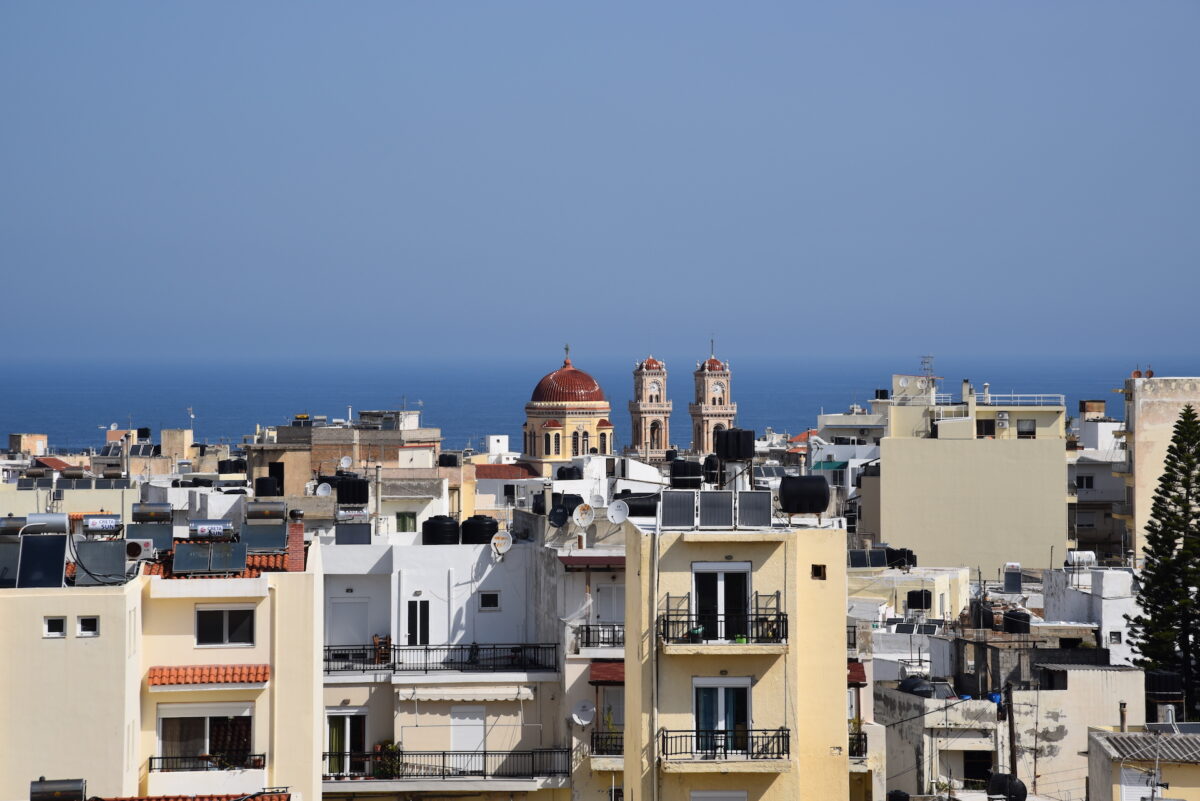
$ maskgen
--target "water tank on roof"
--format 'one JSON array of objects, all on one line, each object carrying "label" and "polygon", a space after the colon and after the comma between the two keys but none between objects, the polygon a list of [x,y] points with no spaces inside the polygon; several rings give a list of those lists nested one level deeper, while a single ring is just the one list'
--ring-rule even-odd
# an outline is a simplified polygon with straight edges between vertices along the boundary
[{"label": "water tank on roof", "polygon": [[268,520],[283,521],[286,515],[286,508],[284,502],[276,501],[250,501],[245,504],[245,520],[253,520],[264,521]]},{"label": "water tank on roof", "polygon": [[723,473],[721,461],[716,455],[710,455],[704,458],[703,467],[703,481],[708,484],[717,485],[723,485]]},{"label": "water tank on roof", "polygon": [[[543,515],[547,513],[544,500],[544,493],[540,492],[534,492],[533,497],[532,510],[534,514]],[[561,505],[563,496],[562,493],[551,493],[551,507]]]},{"label": "water tank on roof", "polygon": [[475,515],[464,520],[461,526],[461,544],[488,544],[499,529],[498,521],[494,518],[484,515]]},{"label": "water tank on roof", "polygon": [[568,515],[572,514],[574,512],[575,508],[584,503],[584,500],[581,495],[566,493],[562,495],[561,504],[566,510]]},{"label": "water tank on roof", "polygon": [[267,476],[261,476],[255,479],[254,488],[255,495],[258,497],[277,497],[283,495],[278,481],[275,477]]},{"label": "water tank on roof", "polygon": [[21,528],[25,526],[26,522],[26,518],[9,515],[10,516],[0,517],[0,534],[18,534]]},{"label": "water tank on roof", "polygon": [[670,485],[672,489],[700,489],[703,475],[703,466],[698,462],[683,460],[670,461]]},{"label": "water tank on roof", "polygon": [[923,589],[921,590],[912,590],[907,592],[907,608],[911,610],[923,610],[928,611],[931,607],[931,591]]},{"label": "water tank on roof", "polygon": [[361,478],[341,478],[336,487],[337,505],[365,505],[369,503],[369,480]]},{"label": "water tank on roof", "polygon": [[444,515],[436,515],[425,520],[422,525],[422,545],[447,545],[459,543],[459,523],[452,518]]},{"label": "water tank on roof", "polygon": [[678,451],[674,449],[667,449],[664,456],[666,462],[671,462],[675,461],[678,457]]},{"label": "water tank on roof", "polygon": [[1022,593],[1022,573],[1020,563],[1009,562],[1005,564],[1004,573],[1004,593]]},{"label": "water tank on roof", "polygon": [[579,480],[583,478],[583,472],[581,468],[574,465],[565,465],[558,468],[556,475],[558,480]]},{"label": "water tank on roof", "polygon": [[454,453],[440,453],[438,457],[438,467],[459,467],[459,455]]},{"label": "water tank on roof", "polygon": [[1029,634],[1031,615],[1027,612],[1016,610],[1009,610],[1004,612],[1003,616],[1004,626],[1004,631],[1008,633],[1023,634]]},{"label": "water tank on roof", "polygon": [[733,428],[726,430],[722,430],[714,432],[714,450],[717,456],[725,461],[749,461],[753,459],[755,454],[754,442],[755,438],[755,431],[746,429]]},{"label": "water tank on roof", "polygon": [[785,476],[781,478],[778,492],[779,504],[782,512],[786,514],[822,514],[829,508],[830,492],[828,483],[823,476]]},{"label": "water tank on roof", "polygon": [[910,795],[906,792],[902,790],[890,790],[886,796],[886,801],[910,801]]},{"label": "water tank on roof", "polygon": [[889,389],[876,389],[873,397],[877,400],[887,400],[889,397]]},{"label": "water tank on roof", "polygon": [[899,683],[898,688],[900,691],[926,698],[932,698],[935,693],[934,687],[926,679],[916,676],[910,676]]},{"label": "water tank on roof", "polygon": [[119,467],[105,467],[102,472],[102,477],[108,479],[118,479],[124,477],[124,471]]},{"label": "water tank on roof", "polygon": [[69,467],[71,468],[66,468],[61,471],[61,478],[68,479],[81,479],[85,477],[86,471],[81,467]]},{"label": "water tank on roof", "polygon": [[170,503],[136,503],[132,505],[131,513],[132,523],[171,523],[173,516],[173,510]]},{"label": "water tank on roof", "polygon": [[630,490],[622,490],[614,495],[614,500],[622,500],[628,505],[630,517],[656,517],[659,498],[658,494],[634,493]]},{"label": "water tank on roof", "polygon": [[30,782],[29,801],[83,801],[87,798],[86,785],[86,780],[82,779],[47,780],[41,779]]},{"label": "water tank on roof", "polygon": [[989,798],[999,798],[1008,801],[1026,801],[1027,795],[1027,788],[1021,780],[1013,775],[1001,773],[994,773],[989,777],[986,793]]}]

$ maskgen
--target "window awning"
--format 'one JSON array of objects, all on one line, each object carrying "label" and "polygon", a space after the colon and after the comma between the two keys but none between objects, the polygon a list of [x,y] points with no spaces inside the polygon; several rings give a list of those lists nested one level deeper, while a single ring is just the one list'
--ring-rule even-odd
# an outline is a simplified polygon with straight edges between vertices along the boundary
[{"label": "window awning", "polygon": [[528,687],[516,685],[495,685],[486,687],[425,686],[408,689],[398,689],[397,694],[398,700],[433,701],[511,701],[532,700],[534,696],[533,690]]},{"label": "window awning", "polygon": [[816,470],[830,470],[845,469],[848,465],[848,461],[823,461],[821,462],[815,462],[811,465],[811,469]]},{"label": "window awning", "polygon": [[625,661],[595,661],[590,664],[589,671],[589,683],[593,685],[623,685],[625,681]]},{"label": "window awning", "polygon": [[857,686],[866,686],[867,681],[864,663],[853,661],[848,663],[848,686],[852,687]]}]

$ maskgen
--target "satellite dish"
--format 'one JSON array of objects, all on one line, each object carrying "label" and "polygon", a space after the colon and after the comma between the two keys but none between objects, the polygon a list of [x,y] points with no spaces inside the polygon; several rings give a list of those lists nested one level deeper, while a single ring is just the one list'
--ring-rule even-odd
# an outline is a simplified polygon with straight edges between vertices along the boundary
[{"label": "satellite dish", "polygon": [[109,429],[111,431],[116,431],[118,427],[118,423],[114,422],[110,424]]},{"label": "satellite dish", "polygon": [[502,556],[512,548],[513,542],[513,538],[510,532],[506,531],[500,531],[493,535],[491,539],[491,545],[493,549],[497,554]]},{"label": "satellite dish", "polygon": [[605,497],[598,494],[594,494],[591,498],[591,505],[594,507],[605,507]]},{"label": "satellite dish", "polygon": [[349,456],[342,456],[339,462],[339,467],[344,470],[347,470],[351,468],[353,464],[353,459]]},{"label": "satellite dish", "polygon": [[589,725],[595,719],[596,707],[592,702],[585,700],[580,702],[572,709],[571,718],[576,725],[583,726]]},{"label": "satellite dish", "polygon": [[332,493],[332,488],[330,484],[326,483],[322,483],[317,486],[315,493],[316,495],[322,497],[329,497]]},{"label": "satellite dish", "polygon": [[629,515],[629,509],[627,503],[621,500],[615,500],[608,506],[607,515],[609,521],[615,524],[620,524],[626,521]]},{"label": "satellite dish", "polygon": [[581,504],[575,508],[572,514],[572,518],[576,525],[585,528],[593,523],[595,518],[595,512],[593,507],[587,504]]},{"label": "satellite dish", "polygon": [[560,528],[566,524],[569,516],[566,507],[560,504],[553,507],[548,514],[548,521],[551,526],[555,528]]}]

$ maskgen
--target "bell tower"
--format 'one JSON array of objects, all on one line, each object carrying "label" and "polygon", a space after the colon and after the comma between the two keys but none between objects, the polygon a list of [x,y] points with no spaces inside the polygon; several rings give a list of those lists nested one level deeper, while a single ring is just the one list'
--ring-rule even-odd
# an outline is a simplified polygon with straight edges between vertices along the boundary
[{"label": "bell tower", "polygon": [[633,373],[634,383],[633,399],[629,403],[632,427],[631,442],[629,453],[650,461],[662,461],[670,444],[669,428],[672,404],[666,397],[667,370],[664,363],[650,356],[637,364]]},{"label": "bell tower", "polygon": [[733,428],[736,412],[736,403],[732,402],[730,393],[731,375],[728,362],[721,362],[711,351],[709,359],[698,364],[694,374],[695,388],[695,400],[688,406],[692,424],[692,450],[698,453],[711,453],[714,449],[715,431]]}]

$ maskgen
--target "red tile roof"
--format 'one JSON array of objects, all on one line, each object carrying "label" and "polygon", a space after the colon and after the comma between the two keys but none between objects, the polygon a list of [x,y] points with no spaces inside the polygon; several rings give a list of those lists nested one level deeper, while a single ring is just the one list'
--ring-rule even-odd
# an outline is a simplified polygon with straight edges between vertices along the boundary
[{"label": "red tile roof", "polygon": [[[286,554],[280,554],[252,554],[247,556],[247,569],[239,573],[233,574],[174,574],[172,570],[172,557],[168,555],[164,556],[157,562],[144,562],[144,575],[175,579],[236,578],[255,578],[266,572],[286,572]],[[176,544],[184,541],[179,539]]]},{"label": "red tile roof", "polygon": [[35,459],[36,463],[44,468],[56,471],[60,471],[74,467],[74,466],[56,457],[39,457]]},{"label": "red tile roof", "polygon": [[543,424],[543,428],[563,428],[562,424],[558,420],[552,419]]},{"label": "red tile roof", "polygon": [[593,661],[589,667],[589,683],[595,685],[625,684],[625,661]]},{"label": "red tile roof", "polygon": [[160,666],[154,666],[149,669],[148,682],[150,686],[263,683],[270,679],[270,666],[266,664],[232,664],[228,665]]},{"label": "red tile roof", "polygon": [[853,662],[848,662],[848,686],[855,686],[853,685],[865,686],[867,682],[864,663],[858,662]]},{"label": "red tile roof", "polygon": [[553,371],[542,378],[535,388],[531,397],[531,402],[552,402],[556,403],[573,402],[604,402],[605,398],[602,389],[593,377],[585,372],[574,368],[568,357],[560,369]]},{"label": "red tile roof", "polygon": [[727,365],[714,357],[711,357],[705,361],[701,367],[701,371],[718,372],[727,370]]},{"label": "red tile roof", "polygon": [[476,479],[522,479],[536,477],[540,474],[530,466],[525,464],[478,464],[475,468]]},{"label": "red tile roof", "polygon": [[664,365],[665,364],[651,355],[638,365],[638,369],[647,370],[660,370],[664,369]]},{"label": "red tile roof", "polygon": [[598,425],[598,428],[612,428],[613,424],[609,420],[605,419],[601,419]]}]

